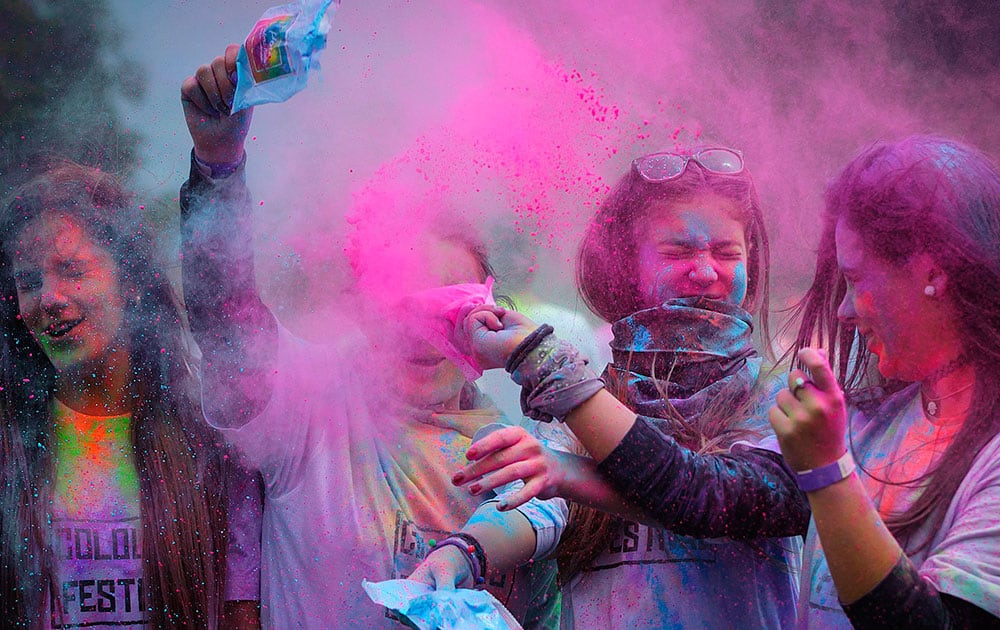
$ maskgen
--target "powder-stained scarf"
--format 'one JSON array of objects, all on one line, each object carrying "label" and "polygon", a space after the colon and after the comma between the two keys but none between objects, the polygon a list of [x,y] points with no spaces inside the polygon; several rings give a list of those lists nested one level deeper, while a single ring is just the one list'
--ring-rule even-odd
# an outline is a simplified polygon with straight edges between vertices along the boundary
[{"label": "powder-stained scarf", "polygon": [[611,344],[613,363],[608,365],[603,376],[610,391],[618,396],[638,414],[648,417],[668,420],[675,417],[664,398],[665,392],[673,409],[689,422],[694,422],[715,398],[723,392],[735,408],[748,401],[757,376],[760,360],[752,343],[752,316],[737,306],[721,301],[698,297],[670,299],[660,306],[640,311],[612,324],[614,338]]}]

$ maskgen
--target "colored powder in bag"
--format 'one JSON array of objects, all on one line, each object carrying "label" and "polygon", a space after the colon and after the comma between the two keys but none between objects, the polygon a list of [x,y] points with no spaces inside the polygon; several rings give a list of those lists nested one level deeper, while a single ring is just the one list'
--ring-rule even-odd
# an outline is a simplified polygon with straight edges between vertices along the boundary
[{"label": "colored powder in bag", "polygon": [[332,4],[334,12],[341,0],[304,0],[267,9],[252,29],[238,52],[236,89],[232,109],[233,113],[255,105],[272,102],[283,102],[306,87],[309,69],[318,66],[318,52],[324,48],[330,24],[325,14]]}]

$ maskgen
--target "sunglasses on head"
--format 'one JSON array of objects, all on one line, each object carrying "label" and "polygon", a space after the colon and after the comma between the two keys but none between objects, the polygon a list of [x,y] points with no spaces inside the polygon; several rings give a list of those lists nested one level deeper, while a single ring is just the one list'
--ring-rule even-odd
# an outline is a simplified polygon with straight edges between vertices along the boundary
[{"label": "sunglasses on head", "polygon": [[647,181],[656,183],[669,181],[680,177],[685,171],[689,162],[693,161],[706,171],[711,173],[728,175],[741,173],[744,169],[743,157],[741,152],[733,149],[718,147],[713,147],[700,150],[693,154],[682,154],[670,152],[663,152],[646,155],[633,160],[632,164],[636,171]]}]

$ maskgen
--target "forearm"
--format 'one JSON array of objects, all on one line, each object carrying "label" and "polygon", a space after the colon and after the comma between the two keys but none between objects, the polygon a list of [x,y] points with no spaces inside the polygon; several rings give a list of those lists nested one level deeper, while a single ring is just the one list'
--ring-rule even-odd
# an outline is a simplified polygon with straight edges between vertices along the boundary
[{"label": "forearm", "polygon": [[277,343],[277,323],[257,292],[253,263],[253,234],[249,192],[242,180],[242,169],[222,182],[211,182],[193,162],[190,176],[180,195],[184,295],[192,332],[203,354],[203,384],[207,413],[229,424],[241,425],[253,417],[263,408],[270,396]]},{"label": "forearm", "polygon": [[808,494],[815,524],[840,601],[849,605],[876,587],[890,572],[904,553],[878,514],[856,474],[852,474],[843,480]]},{"label": "forearm", "polygon": [[647,524],[659,526],[655,521],[631,503],[626,500],[598,470],[597,464],[590,458],[563,452],[556,452],[563,474],[563,478],[559,485],[558,492],[559,496],[586,506]]},{"label": "forearm", "polygon": [[803,535],[807,528],[810,514],[807,500],[798,487],[793,475],[779,454],[761,449],[745,448],[734,454],[698,455],[682,447],[654,427],[644,418],[638,418],[615,450],[598,465],[597,469],[625,499],[633,503],[666,528],[680,534],[701,537],[727,537],[741,539]]},{"label": "forearm", "polygon": [[616,448],[635,423],[636,414],[623,404],[606,390],[601,390],[576,408],[565,418],[565,422],[574,435],[591,455],[596,462],[601,462]]},{"label": "forearm", "polygon": [[462,530],[476,538],[482,546],[488,560],[490,571],[506,572],[522,565],[529,561],[535,553],[536,545],[536,536],[531,524],[526,516],[517,510],[501,512],[496,509],[497,503],[492,501],[480,505]]},{"label": "forearm", "polygon": [[844,604],[843,608],[854,628],[878,630],[897,625],[899,619],[905,619],[909,628],[919,629],[956,628],[980,628],[997,626],[999,620],[988,612],[964,600],[937,591],[931,583],[923,579],[907,557],[903,554],[886,577],[877,584],[873,589],[851,604]]}]

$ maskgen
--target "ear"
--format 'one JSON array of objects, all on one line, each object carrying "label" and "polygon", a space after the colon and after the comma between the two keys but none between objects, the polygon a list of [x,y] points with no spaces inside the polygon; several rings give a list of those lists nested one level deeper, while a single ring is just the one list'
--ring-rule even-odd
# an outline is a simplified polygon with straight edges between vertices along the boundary
[{"label": "ear", "polygon": [[[922,253],[915,256],[911,261],[911,268],[916,278],[921,282],[924,287],[924,293],[930,297],[938,297],[943,296],[948,288],[948,274],[928,253]],[[933,291],[929,290],[933,286]]]}]

